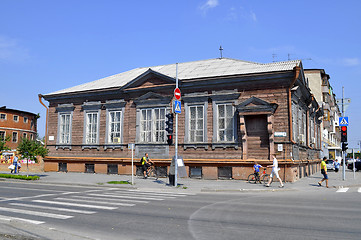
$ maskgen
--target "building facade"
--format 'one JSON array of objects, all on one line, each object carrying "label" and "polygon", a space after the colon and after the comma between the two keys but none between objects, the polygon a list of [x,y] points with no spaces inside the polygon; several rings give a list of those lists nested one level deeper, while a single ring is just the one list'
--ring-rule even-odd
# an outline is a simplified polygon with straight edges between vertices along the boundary
[{"label": "building facade", "polygon": [[[179,87],[182,92],[182,112],[179,116],[178,125],[178,155],[183,157],[189,176],[210,179],[224,178],[245,179],[253,171],[252,167],[255,161],[269,166],[272,153],[277,156],[281,169],[281,177],[291,182],[316,171],[320,159],[321,137],[320,125],[323,113],[311,92],[305,77],[301,61],[292,61],[264,64],[224,58],[219,58],[178,64]],[[131,173],[131,152],[127,147],[128,143],[135,143],[135,155],[137,160],[147,152],[156,163],[157,168],[166,172],[174,153],[174,147],[167,144],[165,124],[166,114],[173,112],[173,94],[176,76],[176,64],[171,64],[146,68],[139,68],[95,81],[41,96],[49,102],[47,125],[47,146],[50,150],[49,155],[44,161],[46,171],[71,171],[127,174]]]},{"label": "building facade", "polygon": [[341,117],[340,107],[337,105],[336,96],[330,83],[330,76],[326,74],[324,69],[305,69],[305,75],[308,80],[310,85],[311,91],[314,95],[319,105],[322,106],[323,112],[323,120],[321,124],[322,134],[322,143],[321,147],[322,151],[322,157],[326,157],[330,159],[338,159],[341,163],[342,153],[341,142],[341,138],[339,126],[339,117]]},{"label": "building facade", "polygon": [[2,106],[4,107],[0,107],[0,139],[4,141],[7,137],[10,141],[5,144],[14,151],[20,142],[21,138],[26,138],[34,140],[37,136],[37,121],[38,117],[36,114],[24,111],[13,109],[6,108],[6,106]]}]

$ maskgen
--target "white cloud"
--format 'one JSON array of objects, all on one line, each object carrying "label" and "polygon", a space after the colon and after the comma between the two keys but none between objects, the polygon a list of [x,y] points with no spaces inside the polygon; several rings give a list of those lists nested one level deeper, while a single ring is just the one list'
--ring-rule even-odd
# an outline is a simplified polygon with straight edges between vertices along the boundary
[{"label": "white cloud", "polygon": [[238,8],[232,7],[230,8],[227,15],[227,20],[235,21],[239,20],[239,19],[248,21],[257,22],[257,15],[251,10],[246,9],[242,6]]},{"label": "white cloud", "polygon": [[200,8],[200,10],[202,10],[204,14],[209,10],[209,9],[214,8],[219,5],[219,4],[218,0],[207,0],[207,2],[203,4]]},{"label": "white cloud", "polygon": [[0,36],[0,61],[5,62],[16,62],[23,61],[29,58],[28,50],[21,46],[19,44],[17,40],[2,36]]},{"label": "white cloud", "polygon": [[360,59],[356,58],[345,58],[343,59],[342,60],[342,64],[346,66],[356,66],[361,64],[361,63]]}]

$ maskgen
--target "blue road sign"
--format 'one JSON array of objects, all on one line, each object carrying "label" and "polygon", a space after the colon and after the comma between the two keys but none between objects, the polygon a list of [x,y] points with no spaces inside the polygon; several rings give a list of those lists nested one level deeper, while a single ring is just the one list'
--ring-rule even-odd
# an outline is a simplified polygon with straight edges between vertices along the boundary
[{"label": "blue road sign", "polygon": [[348,126],[349,124],[348,117],[339,117],[339,126]]},{"label": "blue road sign", "polygon": [[180,114],[181,112],[181,101],[179,101],[175,100],[174,103],[174,112]]}]

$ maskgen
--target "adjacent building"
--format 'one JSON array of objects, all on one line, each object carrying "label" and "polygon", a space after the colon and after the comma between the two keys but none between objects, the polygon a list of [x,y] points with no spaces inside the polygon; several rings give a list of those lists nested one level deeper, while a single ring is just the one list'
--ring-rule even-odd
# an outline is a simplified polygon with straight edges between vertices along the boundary
[{"label": "adjacent building", "polygon": [[317,171],[321,150],[321,134],[322,108],[312,94],[302,66],[302,62],[298,60],[263,64],[226,58],[218,58],[178,64],[178,77],[176,73],[176,64],[138,68],[98,80],[40,96],[49,102],[46,144],[50,151],[49,156],[44,159],[45,171],[71,171],[127,174],[131,174],[131,152],[127,147],[129,143],[135,143],[135,156],[137,160],[147,152],[154,161],[160,172],[166,172],[174,153],[174,147],[167,144],[165,124],[167,112],[172,114],[176,76],[179,79],[179,87],[182,93],[182,112],[179,116],[178,127],[178,155],[182,156],[190,177],[201,177],[207,179],[227,178],[244,179],[252,172],[252,167],[255,161],[265,165],[270,165],[273,154],[277,156],[281,170],[279,175],[288,181],[293,181]]},{"label": "adjacent building", "polygon": [[342,157],[341,138],[339,126],[339,117],[341,117],[341,113],[336,101],[336,96],[330,83],[330,76],[326,73],[324,69],[305,69],[305,75],[309,82],[312,94],[314,95],[319,105],[322,106],[323,112],[323,120],[321,124],[322,134],[322,142],[321,146],[322,152],[322,157],[326,157],[330,159],[341,159]]},{"label": "adjacent building", "polygon": [[6,106],[2,106],[4,107],[0,107],[0,139],[4,140],[8,137],[10,141],[7,142],[6,145],[13,150],[15,150],[20,142],[21,138],[36,139],[37,135],[37,121],[38,117],[36,114],[24,111],[13,109],[6,108]]}]

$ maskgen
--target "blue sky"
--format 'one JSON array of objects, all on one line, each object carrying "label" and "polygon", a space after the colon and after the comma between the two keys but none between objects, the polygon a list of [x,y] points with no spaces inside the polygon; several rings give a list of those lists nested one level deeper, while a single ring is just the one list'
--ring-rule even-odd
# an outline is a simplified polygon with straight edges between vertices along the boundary
[{"label": "blue sky", "polygon": [[352,102],[346,113],[349,118],[349,147],[357,147],[361,137],[360,112],[361,100],[360,96],[361,66],[361,1],[351,1],[321,0],[317,1],[245,0],[185,0],[181,1],[169,0],[157,1],[141,0],[124,1],[110,0],[0,0],[0,76],[1,86],[0,105],[40,114],[38,129],[40,137],[45,135],[45,108],[39,103],[37,95],[48,93],[105,77],[135,68],[214,58],[220,57],[219,46],[222,44],[224,57],[264,63],[292,59],[303,59],[304,68],[322,68],[331,76],[330,80],[338,99],[342,97],[342,86],[344,86],[345,98],[351,98]]}]

